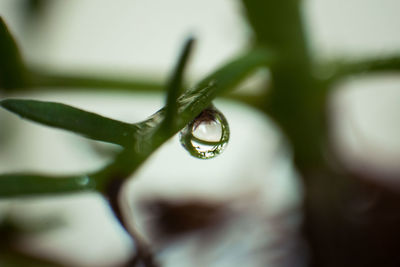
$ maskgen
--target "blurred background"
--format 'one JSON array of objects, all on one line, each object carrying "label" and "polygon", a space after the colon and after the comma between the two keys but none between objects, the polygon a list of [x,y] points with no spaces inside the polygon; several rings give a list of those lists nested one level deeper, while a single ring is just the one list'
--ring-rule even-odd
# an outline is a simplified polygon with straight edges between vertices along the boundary
[{"label": "blurred background", "polygon": [[[153,245],[162,266],[305,266],[307,261],[307,248],[296,233],[302,216],[298,210],[302,196],[302,190],[291,162],[291,153],[278,129],[265,115],[240,103],[218,99],[215,103],[228,119],[231,130],[230,142],[224,153],[212,160],[200,160],[192,157],[181,147],[177,135],[160,148],[128,183],[123,193],[126,213],[146,240]],[[0,0],[0,13],[14,35],[25,59],[32,67],[57,73],[99,75],[121,78],[138,77],[165,82],[173,66],[182,43],[188,35],[194,35],[198,40],[187,74],[190,85],[251,45],[252,33],[243,18],[240,1],[128,0],[111,1],[97,0],[44,1]],[[11,221],[28,232],[13,239],[13,245],[29,254],[51,258],[68,266],[118,266],[134,252],[135,245],[117,223],[106,203],[99,195],[86,193],[63,196],[0,200],[0,222]],[[349,167],[366,166],[383,174],[380,183],[400,188],[400,184],[392,175],[400,170],[400,75],[388,74],[352,77],[342,81],[331,98],[330,107],[332,142],[337,152]],[[395,0],[305,0],[303,11],[310,44],[315,60],[356,59],[396,54],[400,52],[399,18],[400,2]],[[117,147],[87,140],[69,133],[27,122],[4,110],[0,110],[0,172],[34,172],[54,174],[74,174],[99,169],[112,159]],[[165,96],[160,93],[70,90],[59,89],[8,94],[0,93],[0,97],[19,97],[60,102],[128,122],[143,120],[163,106]],[[264,70],[242,87],[253,88],[268,83],[268,72]],[[43,226],[47,231],[29,231]]]}]

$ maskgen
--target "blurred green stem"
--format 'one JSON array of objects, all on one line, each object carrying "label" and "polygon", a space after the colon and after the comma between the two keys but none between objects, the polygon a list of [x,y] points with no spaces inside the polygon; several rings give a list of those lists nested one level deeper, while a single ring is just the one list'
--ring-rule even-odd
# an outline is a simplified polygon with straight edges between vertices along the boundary
[{"label": "blurred green stem", "polygon": [[326,68],[333,70],[332,76],[328,79],[332,81],[337,81],[347,76],[356,75],[369,74],[373,72],[389,72],[393,71],[400,72],[400,57],[392,57],[373,59],[362,60],[353,62],[345,61],[338,61],[328,64]]},{"label": "blurred green stem", "polygon": [[296,0],[272,1],[243,0],[249,22],[254,30],[256,40],[258,45],[272,49],[279,59],[276,63],[270,66],[270,70],[273,86],[265,97],[263,110],[274,119],[286,136],[293,148],[295,161],[299,168],[312,168],[320,165],[323,161],[322,150],[325,134],[325,89],[321,87],[322,83],[316,81],[312,74],[312,69],[309,51],[305,38],[300,11],[301,1]]},{"label": "blurred green stem", "polygon": [[67,88],[71,90],[80,90],[84,89],[97,90],[105,89],[108,91],[111,89],[116,89],[119,91],[137,91],[150,92],[148,91],[160,92],[164,91],[164,86],[162,82],[157,82],[157,79],[153,79],[133,78],[129,79],[117,78],[109,78],[99,75],[88,76],[82,75],[77,75],[55,74],[45,71],[41,71],[34,69],[36,70],[31,70],[31,86],[28,88],[20,88],[23,90],[35,88],[48,88],[52,89],[57,88]]},{"label": "blurred green stem", "polygon": [[0,176],[0,199],[5,198],[25,196],[46,195],[64,194],[69,193],[95,190],[95,182],[89,177],[84,175],[82,176],[60,177],[52,177],[40,175],[24,174],[5,174]]},{"label": "blurred green stem", "polygon": [[[82,91],[82,90],[99,92],[100,91],[109,92],[113,91],[118,92],[127,92],[131,93],[135,92],[152,93],[165,93],[165,85],[163,82],[156,79],[142,78],[118,78],[107,75],[101,75],[97,74],[89,75],[57,74],[52,73],[49,71],[31,69],[30,74],[31,80],[28,86],[18,87],[11,90],[8,92],[48,90],[54,92],[56,89],[72,91]],[[229,92],[220,96],[225,99],[233,100],[247,104],[256,108],[261,109],[265,96],[265,92],[255,93],[246,93],[246,87],[241,93]],[[183,87],[187,87],[185,84]]]}]

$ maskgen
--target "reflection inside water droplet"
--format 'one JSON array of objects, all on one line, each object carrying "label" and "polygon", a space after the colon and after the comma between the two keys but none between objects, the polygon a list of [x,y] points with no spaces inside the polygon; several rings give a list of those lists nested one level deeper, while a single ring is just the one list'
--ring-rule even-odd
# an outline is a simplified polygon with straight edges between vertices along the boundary
[{"label": "reflection inside water droplet", "polygon": [[180,132],[180,139],[181,143],[192,156],[203,159],[207,159],[212,158],[223,152],[229,140],[229,128],[227,120],[221,112],[214,107],[211,107],[204,110],[190,123]]},{"label": "reflection inside water droplet", "polygon": [[222,128],[220,124],[216,121],[211,120],[213,121],[205,121],[201,122],[198,126],[193,126],[193,136],[199,139],[210,142],[219,142],[221,138],[222,134]]}]

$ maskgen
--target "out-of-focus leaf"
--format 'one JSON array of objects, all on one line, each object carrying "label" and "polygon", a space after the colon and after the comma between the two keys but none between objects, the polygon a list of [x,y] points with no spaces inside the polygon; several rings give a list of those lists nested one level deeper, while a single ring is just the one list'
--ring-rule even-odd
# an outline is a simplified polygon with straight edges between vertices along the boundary
[{"label": "out-of-focus leaf", "polygon": [[31,20],[36,19],[37,19],[45,12],[43,12],[46,7],[50,2],[49,0],[24,0],[23,6],[25,9],[25,14],[29,20],[26,22],[36,22]]},{"label": "out-of-focus leaf", "polygon": [[6,109],[19,115],[24,118],[26,118],[42,124],[63,129],[77,133],[89,138],[96,140],[118,144],[125,145],[133,142],[134,134],[136,129],[134,125],[107,118],[94,113],[81,110],[64,104],[32,100],[10,99],[7,99],[0,101],[0,105]]},{"label": "out-of-focus leaf", "polygon": [[38,175],[24,174],[5,174],[0,176],[0,199],[2,198],[24,196],[47,195],[62,194],[67,193],[94,190],[95,185],[94,181],[90,177],[86,176],[56,177],[51,177]]},{"label": "out-of-focus leaf", "polygon": [[20,53],[17,45],[1,16],[0,18],[0,88],[6,89],[10,89],[23,87],[27,86],[28,82],[28,72],[25,66]]},{"label": "out-of-focus leaf", "polygon": [[30,255],[17,250],[9,249],[3,249],[0,253],[0,266],[5,267],[17,267],[21,266],[28,267],[63,267],[67,266],[66,264],[58,263],[54,261],[36,256]]}]

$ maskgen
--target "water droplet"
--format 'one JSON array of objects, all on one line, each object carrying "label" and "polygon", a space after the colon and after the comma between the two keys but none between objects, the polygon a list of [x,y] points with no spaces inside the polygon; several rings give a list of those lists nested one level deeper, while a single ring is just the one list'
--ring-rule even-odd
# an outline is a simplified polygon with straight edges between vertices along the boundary
[{"label": "water droplet", "polygon": [[227,120],[221,112],[213,106],[204,110],[180,132],[180,139],[181,143],[192,156],[202,159],[208,159],[216,156],[223,152],[229,140],[229,126]]}]

